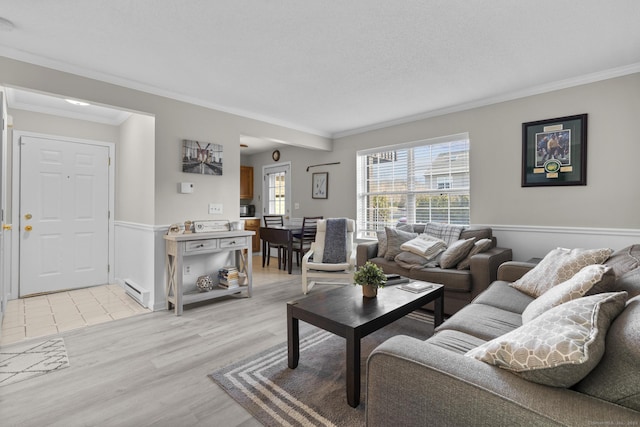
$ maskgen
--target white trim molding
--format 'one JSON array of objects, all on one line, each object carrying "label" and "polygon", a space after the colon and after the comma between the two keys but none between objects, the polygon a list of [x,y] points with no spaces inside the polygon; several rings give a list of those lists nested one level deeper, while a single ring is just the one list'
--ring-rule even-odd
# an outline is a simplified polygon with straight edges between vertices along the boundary
[{"label": "white trim molding", "polygon": [[640,243],[640,229],[600,228],[572,227],[515,225],[489,225],[492,229],[500,247],[512,248],[513,252],[513,260],[524,261],[534,257],[541,258],[551,250],[557,247],[578,248],[601,248],[606,247],[617,250],[633,244]]}]

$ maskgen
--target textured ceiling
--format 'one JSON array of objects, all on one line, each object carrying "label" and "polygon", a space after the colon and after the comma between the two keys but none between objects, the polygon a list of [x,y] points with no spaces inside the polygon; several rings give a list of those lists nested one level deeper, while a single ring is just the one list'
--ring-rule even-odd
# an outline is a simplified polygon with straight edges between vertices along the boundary
[{"label": "textured ceiling", "polygon": [[486,103],[606,76],[640,71],[640,0],[539,0],[532,2],[505,0],[432,0],[416,1],[358,0],[343,1],[255,0],[180,1],[176,0],[56,0],[0,0],[0,16],[14,25],[0,25],[0,55],[6,56],[327,136],[337,136],[390,123]]}]

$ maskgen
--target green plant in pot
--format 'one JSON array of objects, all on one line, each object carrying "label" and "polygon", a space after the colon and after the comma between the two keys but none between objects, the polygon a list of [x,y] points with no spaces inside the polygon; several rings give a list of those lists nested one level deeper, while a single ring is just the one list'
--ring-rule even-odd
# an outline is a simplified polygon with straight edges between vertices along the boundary
[{"label": "green plant in pot", "polygon": [[354,282],[362,287],[363,295],[366,297],[372,298],[377,296],[377,290],[379,287],[383,287],[386,282],[386,277],[382,269],[382,268],[371,262],[367,262],[365,265],[357,269],[354,275]]}]

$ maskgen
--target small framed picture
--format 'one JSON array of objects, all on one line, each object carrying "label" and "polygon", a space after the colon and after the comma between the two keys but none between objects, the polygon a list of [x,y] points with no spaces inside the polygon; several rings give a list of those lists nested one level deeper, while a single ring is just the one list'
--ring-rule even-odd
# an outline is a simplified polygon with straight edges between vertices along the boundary
[{"label": "small framed picture", "polygon": [[312,173],[312,199],[328,199],[328,172],[324,172],[320,173]]},{"label": "small framed picture", "polygon": [[523,123],[522,128],[522,187],[549,186],[586,185],[587,147],[587,114],[578,115]]}]

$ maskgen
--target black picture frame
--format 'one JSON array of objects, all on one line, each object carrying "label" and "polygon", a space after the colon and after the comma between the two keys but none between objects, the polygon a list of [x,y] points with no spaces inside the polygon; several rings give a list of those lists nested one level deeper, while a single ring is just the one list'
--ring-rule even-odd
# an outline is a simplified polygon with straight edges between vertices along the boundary
[{"label": "black picture frame", "polygon": [[524,123],[522,125],[522,174],[521,187],[585,185],[586,185],[587,147],[587,114],[576,115]]},{"label": "black picture frame", "polygon": [[323,172],[319,173],[312,173],[312,199],[328,199],[328,172]]}]

